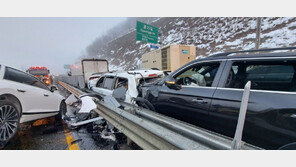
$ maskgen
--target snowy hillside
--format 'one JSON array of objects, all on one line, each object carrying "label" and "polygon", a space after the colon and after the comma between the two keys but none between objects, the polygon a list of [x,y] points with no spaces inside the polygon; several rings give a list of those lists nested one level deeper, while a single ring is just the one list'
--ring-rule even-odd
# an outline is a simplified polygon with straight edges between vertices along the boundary
[{"label": "snowy hillside", "polygon": [[[176,44],[180,44],[195,45],[197,48],[197,57],[208,56],[214,53],[226,51],[255,49],[256,18],[160,18],[154,20],[151,24],[160,28],[164,35],[163,45]],[[104,58],[108,60],[110,64],[110,69],[120,69],[124,70],[132,68],[141,62],[140,58],[143,53],[150,51],[149,44],[138,41],[136,41],[136,30],[129,30],[129,32],[124,35],[114,39],[109,42],[99,46],[94,47],[95,54],[89,54],[88,57],[100,58]],[[263,18],[261,28],[262,28],[260,48],[287,46],[296,46],[296,18]]]}]

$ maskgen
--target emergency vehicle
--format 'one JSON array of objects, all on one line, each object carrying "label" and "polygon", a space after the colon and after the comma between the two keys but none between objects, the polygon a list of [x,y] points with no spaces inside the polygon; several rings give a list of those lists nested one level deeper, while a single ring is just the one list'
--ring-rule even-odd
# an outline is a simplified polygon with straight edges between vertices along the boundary
[{"label": "emergency vehicle", "polygon": [[50,71],[45,67],[44,67],[34,66],[36,67],[31,67],[26,71],[30,74],[36,77],[47,85],[50,85],[52,81],[51,80],[50,76],[49,75]]}]

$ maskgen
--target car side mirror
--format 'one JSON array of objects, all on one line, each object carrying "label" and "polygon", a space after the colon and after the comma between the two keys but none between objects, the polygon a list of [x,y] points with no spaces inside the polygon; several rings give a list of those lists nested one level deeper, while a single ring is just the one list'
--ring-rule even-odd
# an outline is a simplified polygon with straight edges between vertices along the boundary
[{"label": "car side mirror", "polygon": [[50,89],[51,92],[53,92],[59,89],[55,86],[51,86]]},{"label": "car side mirror", "polygon": [[175,83],[177,82],[173,81],[165,81],[165,84],[168,88],[176,90],[181,90],[182,88],[182,86]]}]

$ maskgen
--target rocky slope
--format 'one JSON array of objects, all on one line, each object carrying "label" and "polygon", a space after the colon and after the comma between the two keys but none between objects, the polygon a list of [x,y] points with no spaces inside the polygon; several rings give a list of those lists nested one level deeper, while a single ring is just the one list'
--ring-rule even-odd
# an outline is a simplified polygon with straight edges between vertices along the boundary
[{"label": "rocky slope", "polygon": [[[177,18],[172,17],[168,18],[154,18],[149,20],[152,25],[159,27],[163,34],[163,45],[176,44],[180,44],[195,45],[197,48],[197,58],[210,55],[214,53],[226,51],[253,49],[255,48],[256,26],[256,18],[236,18],[230,17],[224,18],[220,17],[202,18],[198,17],[190,18]],[[104,58],[109,61],[111,69],[127,70],[132,68],[139,64],[141,56],[144,53],[150,51],[149,44],[138,41],[136,41],[136,30],[131,28],[125,33],[120,33],[124,35],[107,40],[104,44],[97,45],[91,44],[88,48],[88,57],[99,58]],[[260,48],[264,48],[284,46],[295,46],[296,42],[296,18],[263,18],[261,28],[261,43]],[[135,19],[134,19],[134,26],[136,21]]]}]

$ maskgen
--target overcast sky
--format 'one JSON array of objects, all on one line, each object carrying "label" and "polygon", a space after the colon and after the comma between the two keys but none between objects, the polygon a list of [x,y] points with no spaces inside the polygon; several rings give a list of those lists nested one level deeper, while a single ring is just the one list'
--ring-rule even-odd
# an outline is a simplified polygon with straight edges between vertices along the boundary
[{"label": "overcast sky", "polygon": [[100,17],[96,18],[0,18],[0,64],[11,66],[23,70],[31,66],[47,66],[53,74],[64,73],[63,64],[71,64],[77,61],[78,57],[81,56],[87,46],[97,37],[107,32],[107,30],[124,21],[127,18],[107,18]]}]

